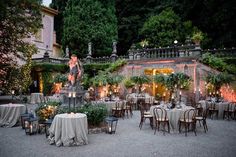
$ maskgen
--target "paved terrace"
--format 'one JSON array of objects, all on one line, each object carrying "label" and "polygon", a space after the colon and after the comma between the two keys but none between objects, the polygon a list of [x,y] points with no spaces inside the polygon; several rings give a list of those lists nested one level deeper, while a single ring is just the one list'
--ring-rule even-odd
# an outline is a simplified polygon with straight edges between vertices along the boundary
[{"label": "paved terrace", "polygon": [[[141,131],[138,126],[140,116],[138,111],[135,111],[133,118],[119,119],[118,126],[116,134],[112,135],[103,133],[99,134],[88,134],[89,143],[88,145],[72,147],[57,147],[54,145],[49,145],[45,137],[45,134],[31,135],[33,136],[25,135],[24,131],[21,127],[5,128],[0,128],[0,157],[24,157],[28,156],[41,157],[63,157],[67,156],[72,157],[143,157],[170,157],[174,156],[179,157],[235,157],[236,151],[236,136],[235,132],[236,128],[236,121],[220,120],[213,120],[209,119],[207,120],[209,131],[204,133],[203,128],[197,127],[197,137],[192,132],[188,133],[188,137],[185,137],[184,133],[180,134],[176,133],[167,134],[164,136],[162,132],[158,132],[154,136],[154,131],[150,128],[148,119],[143,126]],[[31,105],[30,108],[36,107]]]}]

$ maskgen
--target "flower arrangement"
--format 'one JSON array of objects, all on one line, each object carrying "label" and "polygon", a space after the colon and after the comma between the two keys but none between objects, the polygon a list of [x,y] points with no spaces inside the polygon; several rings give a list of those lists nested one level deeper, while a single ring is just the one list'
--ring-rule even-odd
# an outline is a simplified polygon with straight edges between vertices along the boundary
[{"label": "flower arrangement", "polygon": [[35,110],[37,116],[38,116],[40,121],[44,121],[48,119],[52,118],[56,115],[57,111],[57,107],[61,104],[57,102],[48,102],[46,103],[42,103],[37,109],[36,107],[36,112]]}]

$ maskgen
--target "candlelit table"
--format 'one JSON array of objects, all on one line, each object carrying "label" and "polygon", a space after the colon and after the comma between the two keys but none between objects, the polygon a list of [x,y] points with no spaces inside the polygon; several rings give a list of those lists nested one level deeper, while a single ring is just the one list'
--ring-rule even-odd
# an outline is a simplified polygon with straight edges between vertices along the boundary
[{"label": "candlelit table", "polygon": [[87,139],[88,130],[87,117],[85,114],[79,113],[74,114],[74,113],[69,114],[65,113],[66,114],[59,114],[55,116],[53,121],[49,129],[49,135],[48,139],[51,145],[52,144],[56,144],[56,146],[66,146],[83,145],[88,144],[88,137]]},{"label": "candlelit table", "polygon": [[[161,104],[163,105],[157,105],[151,106],[150,110],[151,116],[152,114],[154,118],[154,115],[154,108],[157,107],[161,107],[165,109],[166,109],[167,113],[167,117],[168,117],[171,130],[171,131],[176,132],[178,129],[178,125],[179,119],[183,116],[184,112],[185,111],[190,109],[194,109],[193,107],[184,105],[185,104],[180,105],[183,107],[179,109],[176,108],[172,109],[168,109],[166,104]],[[155,123],[155,119],[154,119],[154,123]]]},{"label": "candlelit table", "polygon": [[43,93],[31,93],[30,99],[30,103],[32,104],[36,104],[44,102],[44,97]]},{"label": "candlelit table", "polygon": [[21,104],[10,104],[12,103],[8,104],[0,105],[0,126],[2,126],[13,127],[18,121],[20,117],[20,113],[21,114],[25,112],[25,105]]}]

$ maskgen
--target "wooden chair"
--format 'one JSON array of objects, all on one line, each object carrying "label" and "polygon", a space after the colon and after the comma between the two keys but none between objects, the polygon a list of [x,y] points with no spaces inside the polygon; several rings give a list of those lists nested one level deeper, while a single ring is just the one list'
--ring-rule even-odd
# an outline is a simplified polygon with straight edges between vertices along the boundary
[{"label": "wooden chair", "polygon": [[236,109],[236,102],[232,102],[228,104],[226,109],[224,109],[223,116],[223,120],[226,116],[229,121],[231,119],[229,118],[234,119],[235,119]]},{"label": "wooden chair", "polygon": [[216,103],[214,102],[208,102],[208,103],[207,107],[208,105],[207,109],[208,107],[208,112],[211,119],[213,119],[214,114],[215,114],[218,120],[218,115],[219,111],[216,106]]},{"label": "wooden chair", "polygon": [[113,107],[112,109],[112,115],[116,117],[120,117],[124,118],[124,102],[123,101],[120,101],[116,102],[114,109]]},{"label": "wooden chair", "polygon": [[181,134],[182,128],[181,128],[183,124],[185,128],[185,136],[187,136],[187,132],[191,131],[189,129],[190,125],[192,125],[192,129],[195,134],[195,136],[197,135],[196,132],[196,118],[195,120],[196,110],[194,109],[191,109],[184,111],[183,118],[181,117],[179,121],[179,131]]},{"label": "wooden chair", "polygon": [[129,112],[132,119],[133,113],[133,111],[132,113],[133,109],[133,103],[131,101],[127,101],[125,106],[124,107],[124,115],[126,113],[128,119],[129,117]]},{"label": "wooden chair", "polygon": [[148,109],[148,106],[146,106],[145,100],[140,99],[138,102],[140,113],[140,122],[139,127],[141,131],[142,126],[146,119],[149,119],[151,128],[153,129],[153,116],[149,113],[151,112],[148,113],[149,110],[150,112],[150,107]]},{"label": "wooden chair", "polygon": [[168,128],[168,132],[170,133],[170,130],[169,121],[167,117],[167,112],[164,108],[156,107],[155,107],[153,111],[154,112],[155,126],[155,130],[154,134],[156,134],[156,132],[157,128],[159,132],[160,125],[162,124],[163,128],[163,134],[165,135],[166,130],[165,129],[166,124]]},{"label": "wooden chair", "polygon": [[195,117],[196,123],[198,121],[200,125],[201,128],[201,121],[204,128],[205,134],[207,130],[208,132],[208,129],[206,121],[207,117],[208,109],[204,109],[200,106],[201,107],[198,107],[196,116]]}]

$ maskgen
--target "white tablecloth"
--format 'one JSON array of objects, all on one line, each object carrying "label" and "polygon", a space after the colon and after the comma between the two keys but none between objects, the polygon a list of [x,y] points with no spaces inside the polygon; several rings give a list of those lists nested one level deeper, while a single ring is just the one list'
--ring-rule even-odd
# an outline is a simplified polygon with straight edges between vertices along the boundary
[{"label": "white tablecloth", "polygon": [[66,146],[83,145],[88,144],[88,137],[87,139],[88,130],[87,117],[85,114],[79,113],[74,114],[70,114],[64,113],[66,114],[59,114],[55,116],[51,126],[49,129],[50,135],[48,139],[49,139],[50,144],[56,144],[56,146]]},{"label": "white tablecloth", "polygon": [[44,102],[44,97],[43,93],[31,93],[30,99],[30,103],[32,104],[36,104]]},{"label": "white tablecloth", "polygon": [[[223,113],[225,109],[227,109],[229,102],[218,102],[220,103],[216,103],[216,109],[220,110],[219,111],[218,114],[218,118],[221,119],[223,119]],[[208,105],[208,101],[204,100],[200,100],[199,103],[201,103],[202,106],[205,110],[208,106],[206,105]]]},{"label": "white tablecloth", "polygon": [[126,98],[127,102],[128,101],[131,99],[133,99],[134,103],[138,103],[136,102],[140,99],[145,99],[145,103],[149,103],[149,101],[152,105],[153,104],[155,100],[154,97],[147,94],[141,94],[131,93],[133,94],[128,94]]},{"label": "white tablecloth", "polygon": [[[193,109],[193,107],[189,106],[187,106],[183,105],[183,107],[179,109],[176,108],[172,109],[168,109],[168,108],[166,109],[167,113],[167,117],[168,117],[171,130],[171,131],[176,132],[178,129],[178,123],[179,119],[183,116],[184,112],[185,111],[189,109]],[[160,105],[153,105],[155,106],[151,106],[150,110],[151,116],[152,114],[154,118],[154,108],[157,107],[163,107]]]},{"label": "white tablecloth", "polygon": [[0,126],[3,126],[12,127],[16,124],[20,117],[20,113],[21,114],[25,112],[25,106],[22,104],[3,104],[5,105],[0,105]]}]

